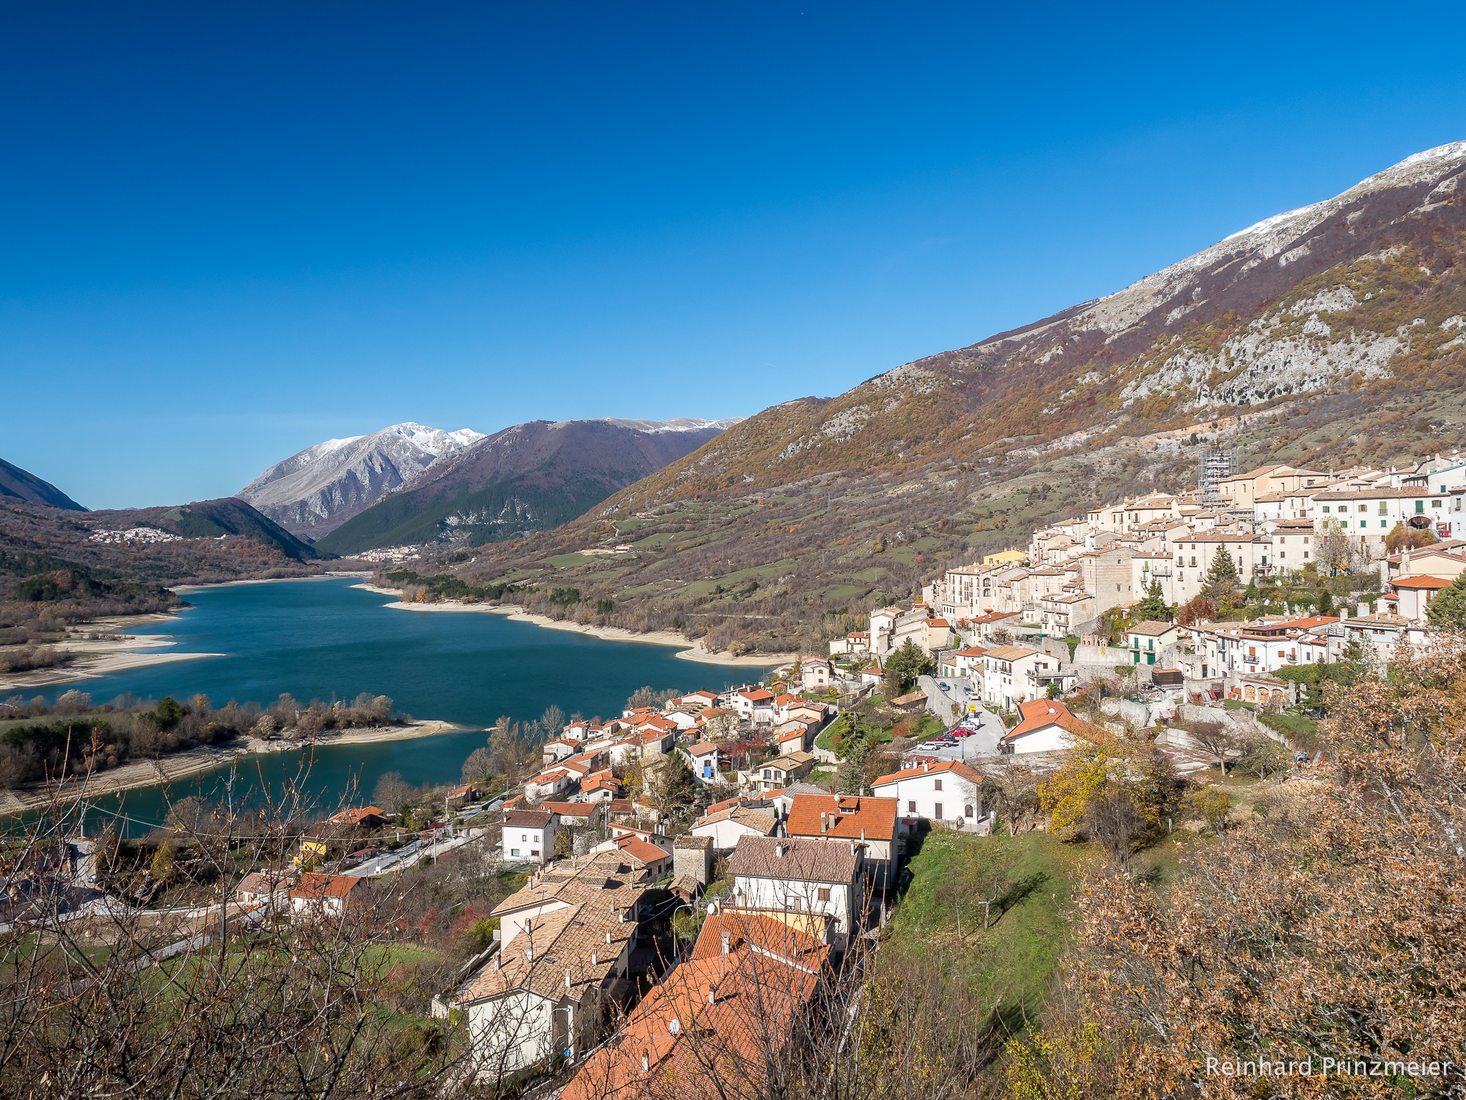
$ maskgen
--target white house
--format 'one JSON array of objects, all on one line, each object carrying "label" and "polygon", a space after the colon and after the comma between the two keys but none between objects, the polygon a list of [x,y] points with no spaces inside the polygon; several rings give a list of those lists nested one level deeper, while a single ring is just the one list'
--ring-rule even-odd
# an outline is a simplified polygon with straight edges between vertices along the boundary
[{"label": "white house", "polygon": [[371,889],[370,880],[358,876],[305,872],[288,892],[292,919],[319,920],[340,920],[351,910],[361,905]]},{"label": "white house", "polygon": [[884,891],[894,884],[901,853],[898,831],[898,803],[894,797],[872,797],[853,795],[819,795],[808,793],[798,793],[793,796],[782,828],[786,836],[793,838],[857,840],[865,846],[865,865],[876,889]]},{"label": "white house", "polygon": [[1448,525],[1449,497],[1443,493],[1430,493],[1423,488],[1395,488],[1383,486],[1320,492],[1313,495],[1315,524],[1320,531],[1330,527],[1344,533],[1361,552],[1374,557],[1382,552],[1385,538],[1397,523],[1418,530],[1434,530]]},{"label": "white house", "polygon": [[555,814],[534,810],[510,810],[503,814],[501,833],[501,854],[504,861],[516,863],[544,863],[554,858],[556,838],[558,833],[558,820]]},{"label": "white house", "polygon": [[1060,750],[1072,747],[1076,738],[1085,738],[1103,734],[1098,728],[1074,715],[1063,702],[1055,700],[1042,699],[1025,702],[1019,706],[1019,721],[999,742],[1000,751],[1007,753],[1029,753]]},{"label": "white house", "polygon": [[832,662],[826,658],[810,656],[801,659],[799,663],[799,674],[803,691],[826,691],[834,684],[834,671]]},{"label": "white house", "polygon": [[1012,711],[1021,702],[1037,698],[1045,694],[1049,681],[1060,677],[1060,663],[1058,658],[1030,647],[1019,645],[989,647],[982,659],[984,666],[982,686],[983,703],[992,708]]},{"label": "white house", "polygon": [[1132,665],[1155,666],[1157,659],[1174,648],[1180,637],[1179,628],[1169,622],[1155,621],[1141,621],[1127,627],[1125,647],[1130,651]]},{"label": "white house", "polygon": [[965,763],[958,761],[943,761],[909,767],[877,778],[871,785],[877,796],[895,801],[898,812],[903,816],[944,823],[960,829],[977,830],[985,825],[988,817],[982,793],[983,776]]},{"label": "white house", "polygon": [[826,923],[830,943],[838,950],[843,950],[851,935],[858,932],[865,904],[864,875],[864,845],[852,840],[764,837],[741,838],[728,864],[734,883],[728,899],[731,906],[774,914],[799,927],[802,917],[812,928]]},{"label": "white house", "polygon": [[726,757],[717,744],[712,742],[700,742],[688,746],[686,751],[694,777],[700,783],[707,786],[715,786],[722,783],[721,770],[726,762]]},{"label": "white house", "polygon": [[500,918],[500,951],[455,992],[452,1003],[466,1014],[475,1071],[481,1080],[496,1081],[517,1071],[562,1057],[575,1058],[597,1041],[608,1020],[609,1000],[627,975],[630,956],[639,941],[638,907],[646,885],[620,850],[597,853],[548,868],[494,909],[493,915]]},{"label": "white house", "polygon": [[1398,614],[1414,623],[1426,623],[1428,607],[1440,591],[1454,584],[1454,579],[1427,575],[1417,575],[1397,578],[1393,583],[1397,598]]},{"label": "white house", "polygon": [[772,722],[774,694],[765,688],[752,688],[737,691],[732,696],[731,703],[735,712],[741,719],[754,724],[768,724]]},{"label": "white house", "polygon": [[742,838],[749,836],[767,837],[775,834],[779,829],[780,815],[766,804],[749,805],[737,799],[712,808],[691,827],[692,836],[710,838],[714,849],[724,853],[732,851]]},{"label": "white house", "polygon": [[793,752],[768,761],[740,774],[740,782],[751,789],[765,792],[783,788],[807,775],[813,768],[816,759],[808,752]]}]

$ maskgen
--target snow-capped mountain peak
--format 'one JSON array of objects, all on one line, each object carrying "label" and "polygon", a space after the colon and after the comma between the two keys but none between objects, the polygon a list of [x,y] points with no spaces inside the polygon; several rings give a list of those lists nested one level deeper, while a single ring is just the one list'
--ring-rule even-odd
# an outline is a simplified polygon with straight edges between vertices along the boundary
[{"label": "snow-capped mountain peak", "polygon": [[736,417],[709,419],[685,417],[662,420],[612,418],[601,418],[604,422],[651,433],[701,431],[712,428],[724,430],[740,422],[744,418]]},{"label": "snow-capped mountain peak", "polygon": [[296,535],[319,538],[394,490],[417,479],[430,467],[485,437],[468,427],[450,431],[413,422],[401,422],[366,435],[331,439],[312,445],[269,468],[237,494]]}]

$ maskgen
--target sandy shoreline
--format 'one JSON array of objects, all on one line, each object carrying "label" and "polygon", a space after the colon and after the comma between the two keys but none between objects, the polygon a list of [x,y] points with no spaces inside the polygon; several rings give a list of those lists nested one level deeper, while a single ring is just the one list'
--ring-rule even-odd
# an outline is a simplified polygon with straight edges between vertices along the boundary
[{"label": "sandy shoreline", "polygon": [[289,581],[316,581],[354,577],[370,577],[370,573],[363,571],[328,571],[328,572],[295,576],[244,579],[204,584],[191,584],[170,586],[169,591],[180,594],[218,588],[267,584]]},{"label": "sandy shoreline", "polygon": [[311,748],[415,739],[444,733],[459,732],[467,728],[449,722],[433,720],[416,720],[397,726],[355,728],[300,741],[264,741],[249,736],[227,747],[199,747],[152,760],[132,761],[115,768],[45,789],[30,787],[16,791],[0,791],[0,815],[21,813],[62,803],[174,782],[265,753],[296,751]]},{"label": "sandy shoreline", "polygon": [[[142,667],[204,658],[223,656],[217,653],[166,652],[178,643],[169,635],[135,635],[124,633],[128,628],[150,623],[165,622],[173,618],[171,613],[152,613],[143,615],[109,617],[78,624],[67,638],[54,644],[54,648],[72,655],[73,659],[68,665],[0,675],[0,692],[18,691],[82,681],[115,672]],[[87,638],[84,634],[118,634],[115,638]]]},{"label": "sandy shoreline", "polygon": [[[510,604],[473,604],[454,601],[444,601],[433,603],[410,603],[399,600],[385,605],[392,609],[421,612],[501,614],[515,621],[526,622],[540,627],[577,633],[607,641],[628,642],[678,648],[676,658],[701,663],[755,667],[768,667],[793,660],[797,654],[763,654],[734,656],[726,652],[714,653],[702,648],[683,634],[673,631],[636,632],[617,627],[597,627],[527,612],[522,606]],[[386,589],[363,582],[353,587],[388,596],[400,596],[402,591]]]}]

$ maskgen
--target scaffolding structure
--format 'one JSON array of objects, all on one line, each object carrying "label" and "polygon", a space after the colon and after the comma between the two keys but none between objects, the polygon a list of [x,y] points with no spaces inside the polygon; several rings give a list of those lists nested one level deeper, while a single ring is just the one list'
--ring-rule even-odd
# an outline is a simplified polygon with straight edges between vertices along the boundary
[{"label": "scaffolding structure", "polygon": [[1233,473],[1233,452],[1219,444],[1209,444],[1203,450],[1198,460],[1198,484],[1200,503],[1206,507],[1217,507],[1226,503],[1220,488],[1221,481]]}]

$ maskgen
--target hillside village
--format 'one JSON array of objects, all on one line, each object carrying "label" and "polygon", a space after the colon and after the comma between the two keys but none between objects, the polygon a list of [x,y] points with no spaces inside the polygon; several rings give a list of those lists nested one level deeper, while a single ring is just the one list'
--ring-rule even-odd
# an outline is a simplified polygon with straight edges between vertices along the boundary
[{"label": "hillside village", "polygon": [[[200,923],[193,936],[373,921],[393,882],[421,867],[470,858],[491,869],[491,930],[423,1008],[463,1043],[467,1081],[495,1090],[548,1080],[567,1097],[629,1094],[693,1077],[711,1060],[762,1081],[769,1049],[828,1010],[828,991],[883,956],[900,957],[904,908],[941,887],[934,877],[989,867],[991,850],[970,849],[957,865],[924,864],[951,842],[996,844],[1035,829],[1055,843],[1080,834],[1128,853],[1159,838],[1134,819],[1107,838],[1102,824],[1066,822],[1056,795],[1077,761],[1119,752],[1166,790],[1164,812],[1220,832],[1233,796],[1227,769],[1285,781],[1313,767],[1324,686],[1432,645],[1438,608],[1466,606],[1466,458],[1455,455],[1401,470],[1320,471],[1270,465],[1233,475],[1214,453],[1195,490],[1118,502],[1037,531],[1027,546],[947,569],[908,607],[877,608],[858,630],[751,683],[721,691],[650,693],[610,720],[572,719],[547,732],[535,762],[523,746],[490,778],[399,798],[397,806],[352,805],[294,834],[293,848],[210,887],[195,916],[226,892],[223,924]],[[1014,902],[1016,870],[963,895],[980,902],[984,926]],[[25,901],[7,905],[7,926],[25,923]],[[106,890],[93,864],[84,897]]]},{"label": "hillside village", "polygon": [[1036,531],[1026,547],[987,555],[981,562],[952,568],[927,586],[911,607],[886,607],[871,613],[868,628],[832,642],[831,655],[878,661],[909,641],[988,706],[1011,712],[1024,702],[1065,693],[1101,671],[1128,664],[1150,686],[1197,703],[1204,697],[1280,706],[1298,702],[1297,680],[1276,675],[1297,666],[1335,664],[1356,652],[1387,663],[1399,643],[1424,644],[1432,601],[1466,569],[1466,455],[1441,456],[1408,468],[1329,472],[1279,465],[1226,474],[1227,456],[1212,451],[1203,460],[1199,488],[1174,495],[1158,493],[1110,504]]},{"label": "hillside village", "polygon": [[[817,1011],[817,980],[884,936],[904,894],[918,888],[910,859],[933,831],[982,836],[1003,828],[1015,797],[1011,769],[1060,775],[1078,748],[1146,731],[1175,776],[1247,763],[1266,776],[1310,767],[1319,676],[1390,662],[1400,647],[1428,647],[1434,630],[1429,609],[1442,591],[1466,589],[1466,458],[1439,458],[1405,470],[1319,471],[1272,465],[1232,475],[1214,455],[1197,491],[1120,502],[1036,532],[1029,546],[944,572],[911,608],[876,609],[866,629],[832,641],[829,656],[807,656],[742,689],[684,694],[602,724],[573,722],[543,747],[543,767],[505,807],[502,857],[539,866],[526,887],[500,904],[500,955],[449,998],[466,1012],[479,1063],[519,1073],[560,1060],[569,1076],[563,1095],[639,1094],[652,1081],[690,1081],[702,1066],[736,1060],[744,1073],[765,1073],[745,1046],[749,1001],[773,983],[782,991],[772,1029],[788,1034],[793,1016]],[[605,1042],[588,997],[618,997],[655,916],[644,900],[655,883],[701,923],[680,957]],[[853,759],[854,728],[873,705],[909,717],[862,760]],[[646,792],[677,781],[699,786],[698,815],[678,818]]]}]

